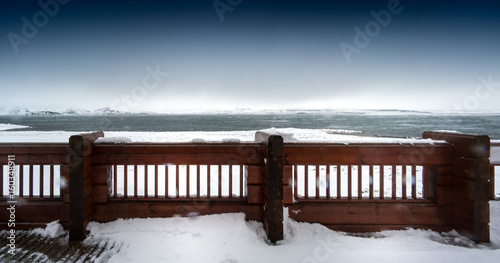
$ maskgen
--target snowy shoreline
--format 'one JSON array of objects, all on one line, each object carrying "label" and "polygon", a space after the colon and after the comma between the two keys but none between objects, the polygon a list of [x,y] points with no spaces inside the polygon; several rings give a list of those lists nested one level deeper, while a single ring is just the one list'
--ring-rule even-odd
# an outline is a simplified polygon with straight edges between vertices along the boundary
[{"label": "snowy shoreline", "polygon": [[[113,131],[104,131],[104,138],[100,138],[97,142],[119,143],[134,142],[182,143],[217,142],[255,142],[255,134],[258,130],[250,130],[246,131],[195,131],[173,132],[135,132]],[[354,143],[391,143],[432,144],[441,141],[429,140],[431,139],[408,138],[370,137],[354,135],[358,133],[347,130],[311,129],[302,129],[292,128],[276,129],[272,128],[261,131],[288,136],[288,142],[323,143],[341,143],[345,144]],[[0,131],[0,143],[48,142],[61,143],[67,143],[70,136],[90,132],[88,131],[77,132],[59,131]]]}]

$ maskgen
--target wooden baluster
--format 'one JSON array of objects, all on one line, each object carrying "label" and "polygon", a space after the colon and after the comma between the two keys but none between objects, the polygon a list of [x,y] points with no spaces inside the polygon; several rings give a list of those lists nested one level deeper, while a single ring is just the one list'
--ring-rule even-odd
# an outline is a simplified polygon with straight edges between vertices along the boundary
[{"label": "wooden baluster", "polygon": [[416,172],[415,165],[412,165],[411,168],[411,172],[412,188],[412,198],[415,199],[416,199]]},{"label": "wooden baluster", "polygon": [[293,165],[293,181],[294,187],[293,185],[294,192],[294,196],[296,200],[298,197],[298,178],[297,169],[297,165]]},{"label": "wooden baluster", "polygon": [[329,199],[331,198],[331,183],[330,176],[331,178],[330,171],[330,165],[327,165],[326,168],[326,198]]},{"label": "wooden baluster", "polygon": [[342,198],[341,193],[341,186],[342,182],[341,177],[341,165],[336,165],[337,179],[337,199],[341,199]]},{"label": "wooden baluster", "polygon": [[244,197],[244,192],[243,194],[244,189],[243,184],[244,184],[243,180],[244,178],[244,174],[243,174],[244,172],[243,165],[240,165],[240,198]]},{"label": "wooden baluster", "polygon": [[51,199],[52,198],[54,197],[54,165],[50,165],[50,191],[49,195]]},{"label": "wooden baluster", "polygon": [[370,165],[369,168],[369,199],[374,199],[374,172],[373,165]]},{"label": "wooden baluster", "polygon": [[186,165],[186,197],[189,198],[190,196],[190,165],[188,165],[190,164]]},{"label": "wooden baluster", "polygon": [[148,195],[148,173],[149,169],[148,165],[144,165],[144,189],[145,189],[144,193],[144,197],[147,197]]},{"label": "wooden baluster", "polygon": [[44,165],[39,165],[39,177],[40,181],[39,190],[39,197],[43,197],[44,191]]},{"label": "wooden baluster", "polygon": [[[19,165],[19,196],[22,197],[23,195],[23,191],[24,185],[23,187],[24,175],[24,165]],[[34,188],[33,181],[33,169],[32,165],[29,165],[29,174],[30,172],[29,179],[29,197],[33,197],[33,186]]]},{"label": "wooden baluster", "polygon": [[137,165],[134,165],[134,197],[137,198],[137,192],[138,186],[137,184],[138,180],[138,176]]},{"label": "wooden baluster", "polygon": [[362,170],[360,165],[357,165],[358,179],[358,199],[362,199]]},{"label": "wooden baluster", "polygon": [[200,176],[200,165],[196,165],[197,177],[197,198],[200,198],[200,179],[201,181]]},{"label": "wooden baluster", "polygon": [[350,165],[348,165],[348,176],[347,174],[348,178],[347,178],[348,180],[348,199],[352,199],[352,166]]},{"label": "wooden baluster", "polygon": [[229,197],[231,198],[233,197],[232,190],[232,184],[233,170],[233,166],[231,165],[229,165]]},{"label": "wooden baluster", "polygon": [[317,164],[315,167],[315,177],[316,175],[315,182],[316,185],[315,190],[315,198],[318,199],[319,199],[319,195],[320,181],[319,171],[319,167]]},{"label": "wooden baluster", "polygon": [[403,199],[407,199],[407,184],[406,182],[407,178],[406,173],[407,175],[407,168],[404,164],[402,167],[402,197]]},{"label": "wooden baluster", "polygon": [[117,169],[117,165],[112,165],[113,173],[113,195],[116,199],[117,196],[118,188],[117,180],[118,178],[117,173],[118,175]]},{"label": "wooden baluster", "polygon": [[128,197],[128,166],[126,165],[124,165],[124,196],[125,198]]},{"label": "wooden baluster", "polygon": [[222,166],[220,165],[218,165],[218,197],[221,198],[222,196]]},{"label": "wooden baluster", "polygon": [[307,199],[309,197],[308,190],[308,165],[304,165],[304,169],[305,171],[304,175],[305,181],[305,198]]},{"label": "wooden baluster", "polygon": [[211,194],[211,165],[207,165],[207,197],[210,198]]},{"label": "wooden baluster", "polygon": [[384,166],[380,165],[379,166],[379,177],[380,191],[379,195],[380,199],[384,199],[385,197],[384,180]]},{"label": "wooden baluster", "polygon": [[392,199],[396,199],[397,182],[396,179],[397,179],[396,176],[396,166],[394,165],[392,165],[392,170],[391,168],[392,172]]},{"label": "wooden baluster", "polygon": [[158,165],[154,165],[155,171],[154,170],[155,178],[155,183],[154,181],[155,189],[155,198],[158,198],[158,183],[159,185],[158,180]]},{"label": "wooden baluster", "polygon": [[4,197],[3,189],[4,173],[3,171],[4,167],[4,166],[0,164],[0,197]]}]

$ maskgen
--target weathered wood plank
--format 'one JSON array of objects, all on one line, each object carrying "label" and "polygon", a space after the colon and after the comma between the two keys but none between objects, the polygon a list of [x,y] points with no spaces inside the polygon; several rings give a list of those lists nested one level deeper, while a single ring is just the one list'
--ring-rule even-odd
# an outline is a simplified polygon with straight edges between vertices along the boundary
[{"label": "weathered wood plank", "polygon": [[213,165],[217,164],[226,165],[237,165],[241,164],[254,165],[263,165],[263,159],[258,159],[254,158],[250,159],[246,156],[235,154],[209,154],[203,153],[181,154],[108,154],[104,154],[94,154],[92,157],[93,163],[97,165],[116,164],[140,164],[144,165],[149,164],[165,164],[169,163],[174,164],[190,164]]},{"label": "weathered wood plank", "polygon": [[94,145],[93,150],[93,154],[171,154],[195,154],[199,153],[212,154],[218,154],[231,153],[249,156],[262,156],[263,146],[259,143],[203,143],[199,144],[193,143],[142,143],[112,144],[99,143]]},{"label": "weathered wood plank", "polygon": [[226,201],[219,200],[215,201],[165,201],[161,202],[155,201],[121,201],[109,200],[108,204],[94,204],[93,211],[93,220],[100,222],[107,222],[115,220],[119,218],[137,218],[160,217],[187,216],[190,212],[195,212],[201,215],[242,212],[244,213],[248,211],[246,200],[240,201],[234,201],[230,200]]},{"label": "weathered wood plank", "polygon": [[250,204],[263,204],[263,190],[262,185],[248,185],[247,188],[247,202]]},{"label": "weathered wood plank", "polygon": [[490,155],[490,138],[485,135],[459,134],[455,133],[433,132],[427,132],[427,131],[423,133],[423,138],[429,138],[437,140],[444,140],[453,144],[455,149],[454,151],[457,156],[461,156],[471,158],[476,158],[483,157],[488,158]]},{"label": "weathered wood plank", "polygon": [[17,157],[23,155],[67,155],[68,151],[68,143],[61,144],[55,143],[0,143],[0,155],[16,155],[16,164],[17,162]]},{"label": "weathered wood plank", "polygon": [[[291,210],[302,211],[296,214],[291,212],[290,217],[300,222],[304,222],[319,223],[327,225],[336,224],[371,224],[376,225],[380,224],[385,225],[404,225],[408,226],[417,225],[451,225],[453,219],[452,214],[452,208],[441,208],[434,204],[424,203],[400,203],[396,202],[390,203],[384,203],[368,202],[364,203],[340,202],[334,204],[325,202],[309,202],[306,204],[297,203],[290,206]],[[443,212],[448,210],[448,214]]]},{"label": "weathered wood plank", "polygon": [[[48,223],[58,219],[62,222],[69,222],[69,204],[66,204],[62,201],[55,201],[44,199],[36,201],[29,201],[21,207],[16,208],[16,223],[27,222],[41,222]],[[7,204],[0,204],[0,218],[9,218],[9,210],[7,210],[8,206]]]},{"label": "weathered wood plank", "polygon": [[489,159],[485,158],[478,158],[474,159],[457,156],[455,159],[455,176],[460,177],[474,179],[490,179],[490,166]]},{"label": "weathered wood plank", "polygon": [[479,201],[485,201],[489,200],[489,183],[486,179],[478,180],[473,180],[461,178],[458,177],[454,179],[454,191],[456,196],[461,196],[459,197],[466,200]]},{"label": "weathered wood plank", "polygon": [[458,217],[466,221],[474,223],[490,223],[490,212],[489,214],[490,209],[488,201],[478,202],[468,200],[457,197],[455,200],[454,211],[455,217]]},{"label": "weathered wood plank", "polygon": [[311,144],[287,144],[284,148],[284,158],[285,164],[338,164],[367,165],[372,164],[393,165],[410,164],[420,165],[427,164],[453,164],[453,147],[449,145],[421,145],[423,146],[411,145],[351,145]]}]

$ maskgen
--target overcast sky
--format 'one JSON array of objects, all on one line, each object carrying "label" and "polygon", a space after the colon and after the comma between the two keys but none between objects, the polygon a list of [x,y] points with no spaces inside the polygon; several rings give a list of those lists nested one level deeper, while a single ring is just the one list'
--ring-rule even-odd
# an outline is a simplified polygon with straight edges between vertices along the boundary
[{"label": "overcast sky", "polygon": [[363,1],[285,1],[220,0],[194,1],[133,1],[43,0],[39,1],[3,0],[0,11],[0,71],[1,107],[21,106],[33,109],[63,109],[74,107],[93,109],[104,107],[133,111],[157,111],[246,108],[385,108],[457,110],[500,110],[500,3],[496,1],[449,1],[445,2],[417,0]]}]

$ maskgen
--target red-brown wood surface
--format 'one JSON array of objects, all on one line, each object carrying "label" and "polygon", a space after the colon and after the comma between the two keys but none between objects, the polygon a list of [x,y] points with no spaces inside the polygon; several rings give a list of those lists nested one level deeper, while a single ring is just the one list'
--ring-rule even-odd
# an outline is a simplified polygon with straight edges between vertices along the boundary
[{"label": "red-brown wood surface", "polygon": [[[19,159],[18,161],[18,156],[27,155],[59,155],[65,157],[68,153],[68,144],[58,143],[0,143],[0,155],[16,155],[16,164],[20,164]],[[8,164],[6,163],[0,163],[3,164]]]},{"label": "red-brown wood surface", "polygon": [[96,164],[165,164],[169,163],[176,164],[209,164],[213,165],[217,164],[228,165],[250,164],[263,165],[262,146],[259,144],[126,144],[120,145],[96,144],[93,149],[93,162]]},{"label": "red-brown wood surface", "polygon": [[284,160],[285,164],[298,164],[331,165],[335,164],[348,165],[367,165],[371,164],[382,165],[393,165],[412,164],[416,165],[433,164],[453,164],[453,147],[447,144],[436,144],[432,145],[398,145],[386,144],[382,145],[376,144],[351,145],[337,144],[285,144],[284,149]]},{"label": "red-brown wood surface", "polygon": [[[296,213],[290,213],[289,216],[293,219],[301,222],[320,223],[334,228],[335,225],[351,225],[355,230],[357,225],[384,225],[403,226],[416,225],[432,227],[433,226],[451,226],[453,219],[451,212],[452,208],[441,208],[432,203],[426,202],[414,202],[410,203],[406,202],[386,202],[382,203],[374,202],[351,202],[347,200],[343,202],[338,202],[334,204],[327,202],[317,202],[297,203],[290,206],[288,211],[299,211]],[[357,231],[363,231],[361,227]]]},{"label": "red-brown wood surface", "polygon": [[160,201],[134,200],[111,200],[106,204],[94,204],[93,209],[93,220],[100,222],[106,222],[122,218],[137,218],[160,217],[186,216],[192,212],[202,215],[223,213],[248,212],[252,212],[247,204],[246,200],[241,200],[237,201],[229,199],[227,201],[221,200],[191,200],[179,201],[173,198],[173,200],[158,202]]}]

